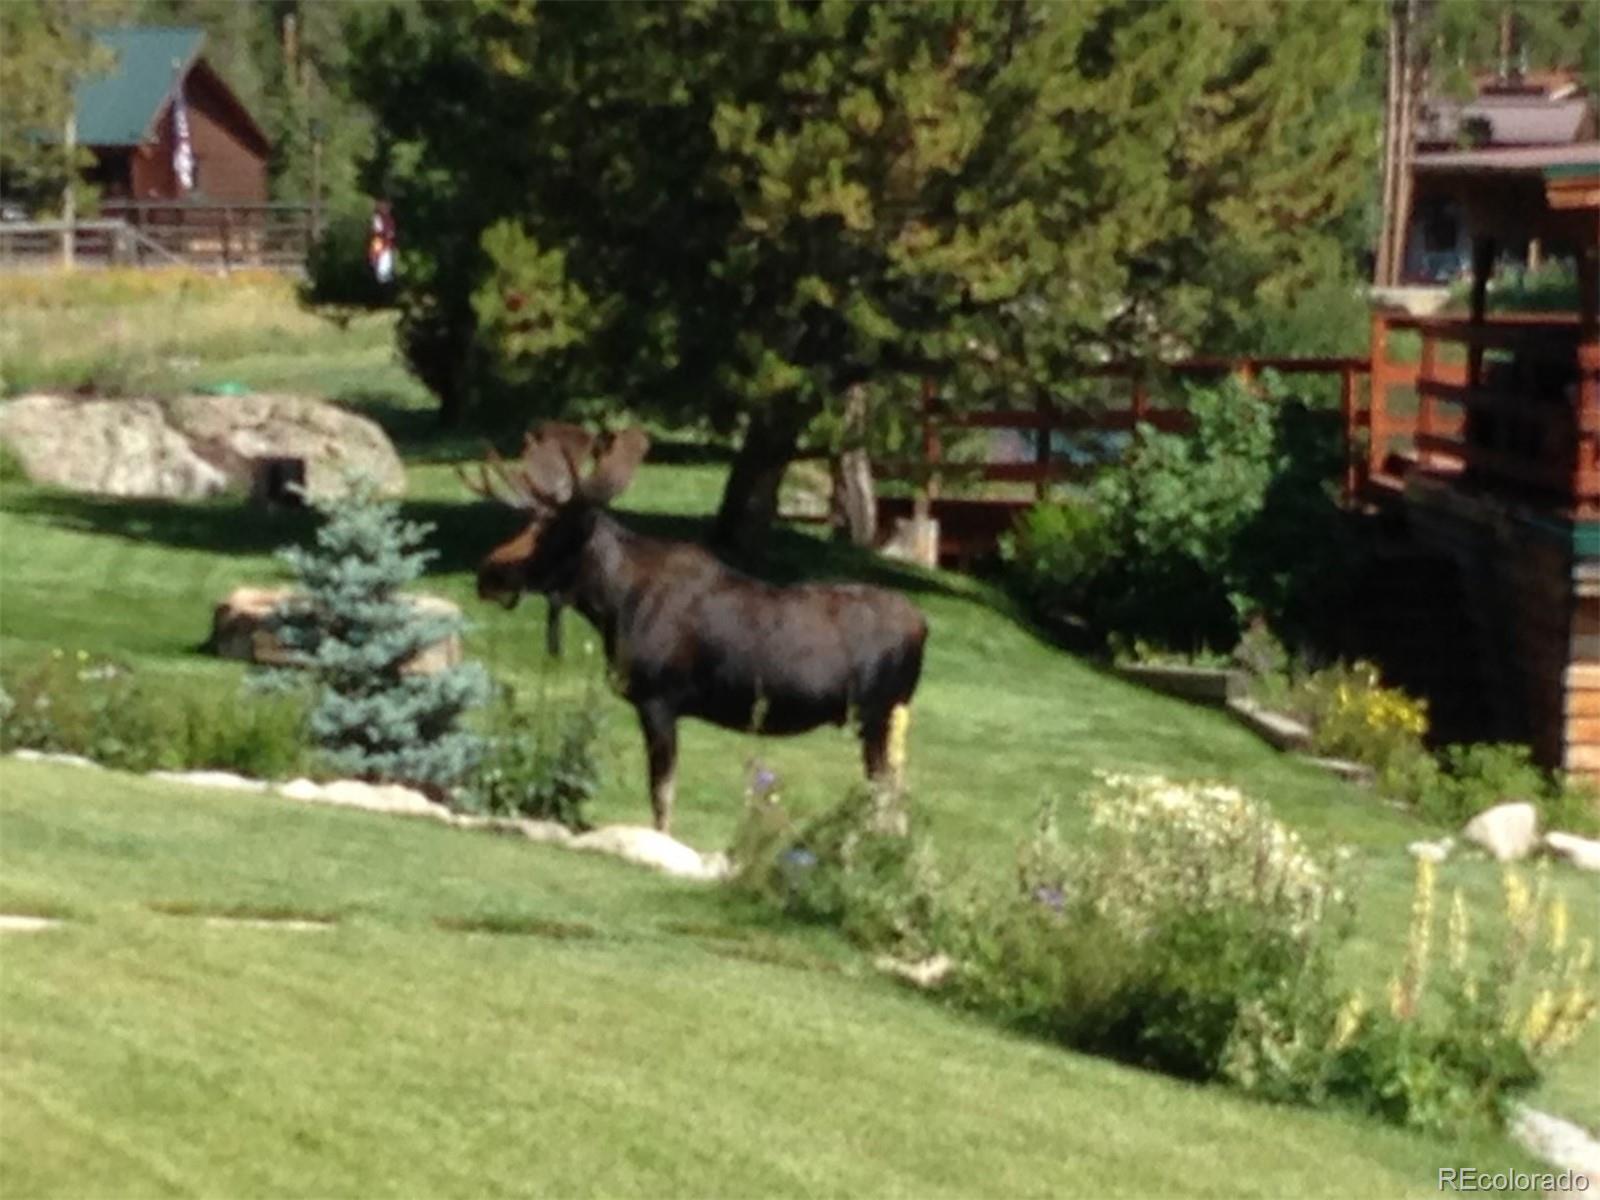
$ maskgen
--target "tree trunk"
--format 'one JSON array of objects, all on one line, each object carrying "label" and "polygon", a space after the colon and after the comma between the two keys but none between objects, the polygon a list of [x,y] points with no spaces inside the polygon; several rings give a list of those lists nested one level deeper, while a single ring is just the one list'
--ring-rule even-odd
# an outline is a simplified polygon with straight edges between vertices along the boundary
[{"label": "tree trunk", "polygon": [[832,519],[838,533],[855,545],[869,548],[876,544],[877,534],[875,489],[870,459],[866,446],[867,401],[865,384],[855,384],[847,392],[845,410],[845,442],[834,463],[832,497]]},{"label": "tree trunk", "polygon": [[792,401],[786,405],[781,400],[775,408],[752,416],[734,460],[712,530],[711,539],[718,546],[746,554],[759,550],[768,536],[778,511],[779,486],[796,449],[807,418]]}]

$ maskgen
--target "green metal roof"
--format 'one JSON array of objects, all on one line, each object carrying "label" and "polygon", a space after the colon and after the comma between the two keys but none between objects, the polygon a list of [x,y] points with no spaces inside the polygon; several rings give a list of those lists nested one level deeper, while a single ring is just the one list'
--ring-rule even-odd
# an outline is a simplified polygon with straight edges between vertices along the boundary
[{"label": "green metal roof", "polygon": [[79,85],[75,93],[78,143],[90,146],[132,146],[144,141],[180,78],[198,56],[205,37],[202,30],[195,28],[132,27],[99,31],[93,35],[95,42],[114,53],[117,62],[105,74]]}]

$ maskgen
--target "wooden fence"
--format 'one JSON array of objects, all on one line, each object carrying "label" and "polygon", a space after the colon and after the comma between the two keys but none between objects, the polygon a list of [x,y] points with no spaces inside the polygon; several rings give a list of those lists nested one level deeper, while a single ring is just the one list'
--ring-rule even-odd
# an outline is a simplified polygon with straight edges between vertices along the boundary
[{"label": "wooden fence", "polygon": [[301,271],[317,232],[316,213],[307,204],[220,204],[106,201],[98,218],[68,225],[60,222],[0,223],[0,266],[14,269],[47,266],[63,260],[65,239],[72,239],[71,261],[87,265],[145,266],[178,264],[227,270],[240,266]]},{"label": "wooden fence", "polygon": [[[873,464],[879,479],[914,483],[915,497],[879,497],[880,528],[897,518],[924,514],[940,521],[940,557],[963,561],[990,552],[1019,512],[1048,495],[1051,485],[1085,479],[1104,463],[1073,461],[1058,451],[1055,435],[1124,434],[1129,446],[1142,426],[1166,432],[1187,432],[1193,421],[1188,411],[1155,401],[1155,380],[1217,380],[1233,374],[1250,384],[1264,371],[1337,379],[1344,422],[1348,428],[1364,427],[1367,412],[1364,383],[1371,367],[1367,359],[1350,357],[1197,357],[1161,364],[1110,364],[1085,370],[1081,378],[1106,380],[1117,394],[1075,408],[1044,397],[1032,409],[956,411],[940,400],[930,381],[924,387],[917,457]],[[1033,458],[1027,462],[955,461],[945,454],[945,445],[952,430],[1015,430],[1033,434]],[[1032,498],[942,495],[946,480],[1032,485]],[[1363,480],[1357,443],[1349,442],[1344,485],[1353,495]],[[799,519],[826,521],[827,517],[813,516]]]}]

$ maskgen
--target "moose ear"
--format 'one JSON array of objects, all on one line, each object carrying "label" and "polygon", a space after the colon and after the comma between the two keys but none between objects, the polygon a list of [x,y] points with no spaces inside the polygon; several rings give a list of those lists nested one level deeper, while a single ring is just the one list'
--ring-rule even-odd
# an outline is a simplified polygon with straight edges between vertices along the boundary
[{"label": "moose ear", "polygon": [[580,486],[583,496],[594,503],[603,504],[608,503],[626,489],[648,452],[650,444],[648,436],[639,428],[631,427],[610,437],[598,455],[595,468]]}]

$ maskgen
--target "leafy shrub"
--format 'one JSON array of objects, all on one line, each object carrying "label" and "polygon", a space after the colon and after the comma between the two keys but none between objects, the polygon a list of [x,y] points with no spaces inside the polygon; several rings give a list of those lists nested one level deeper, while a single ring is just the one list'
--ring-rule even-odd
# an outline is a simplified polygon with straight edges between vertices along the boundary
[{"label": "leafy shrub", "polygon": [[1419,860],[1406,958],[1390,982],[1387,1007],[1373,1010],[1359,992],[1335,1003],[1326,988],[1258,1000],[1244,1008],[1225,1061],[1225,1075],[1245,1090],[1273,1100],[1349,1106],[1403,1125],[1446,1131],[1502,1122],[1508,1101],[1538,1082],[1540,1061],[1571,1045],[1597,1010],[1587,979],[1593,955],[1592,941],[1569,946],[1569,915],[1563,900],[1543,901],[1543,875],[1534,891],[1513,868],[1505,871],[1506,923],[1500,950],[1475,969],[1470,966],[1468,914],[1460,890],[1455,892],[1447,922],[1447,954],[1441,969],[1434,970],[1436,865]]},{"label": "leafy shrub", "polygon": [[1440,753],[1439,769],[1413,799],[1421,812],[1442,823],[1458,825],[1497,803],[1520,800],[1533,803],[1539,810],[1544,827],[1593,833],[1600,824],[1593,793],[1582,781],[1544,770],[1532,761],[1531,750],[1522,744],[1490,743],[1446,747]]},{"label": "leafy shrub", "polygon": [[1281,626],[1294,630],[1314,626],[1315,613],[1336,594],[1337,566],[1349,552],[1330,486],[1336,472],[1337,430],[1301,404],[1269,372],[1256,393],[1235,379],[1218,387],[1190,389],[1187,405],[1194,427],[1189,434],[1164,433],[1144,426],[1125,459],[1100,472],[1081,503],[1041,505],[1023,518],[1001,546],[1014,583],[1027,601],[1049,613],[1076,612],[1102,633],[1178,649],[1231,646],[1252,614],[1264,610]]},{"label": "leafy shrub", "polygon": [[0,749],[26,748],[85,756],[108,767],[130,770],[205,768],[225,769],[260,778],[280,777],[305,771],[308,750],[303,707],[289,699],[248,696],[219,704],[217,696],[149,684],[124,664],[80,650],[72,654],[57,650],[41,660],[18,667],[10,662],[0,676],[11,703],[0,717]]},{"label": "leafy shrub", "polygon": [[468,807],[488,813],[557,821],[573,829],[589,829],[584,809],[597,793],[601,779],[596,750],[602,723],[600,699],[596,686],[587,687],[575,704],[563,707],[551,700],[546,676],[541,675],[541,687],[532,709],[523,704],[517,691],[508,685],[498,686],[489,714],[485,755],[458,799]]},{"label": "leafy shrub", "polygon": [[438,790],[467,777],[482,754],[482,739],[458,726],[464,712],[484,699],[488,683],[478,664],[463,664],[428,675],[408,671],[406,664],[431,644],[461,631],[460,616],[422,616],[399,590],[419,577],[434,552],[418,549],[432,526],[400,521],[396,504],[381,502],[370,479],[352,477],[344,500],[313,502],[323,519],[313,548],[288,547],[278,553],[296,574],[298,586],[273,619],[274,631],[298,665],[267,672],[266,681],[295,690],[308,682],[316,692],[309,719],[310,732],[333,768],[371,780],[391,780]]},{"label": "leafy shrub", "polygon": [[990,906],[952,930],[951,953],[964,965],[956,987],[965,1002],[1078,1047],[1192,1078],[1217,1076],[1241,1007],[1324,967],[1324,951],[1346,901],[1328,866],[1309,853],[1294,835],[1237,790],[1217,785],[1180,785],[1159,777],[1108,777],[1090,798],[1090,833],[1069,847],[1061,842],[1050,810],[1019,860],[1020,895]]},{"label": "leafy shrub", "polygon": [[836,925],[859,944],[919,955],[930,950],[940,906],[940,882],[929,851],[914,831],[907,795],[898,779],[904,763],[907,709],[897,709],[889,751],[893,779],[852,789],[837,805],[799,823],[783,807],[777,776],[757,763],[752,765],[745,810],[729,851],[734,870],[729,884],[736,892],[759,899],[800,920]]}]

